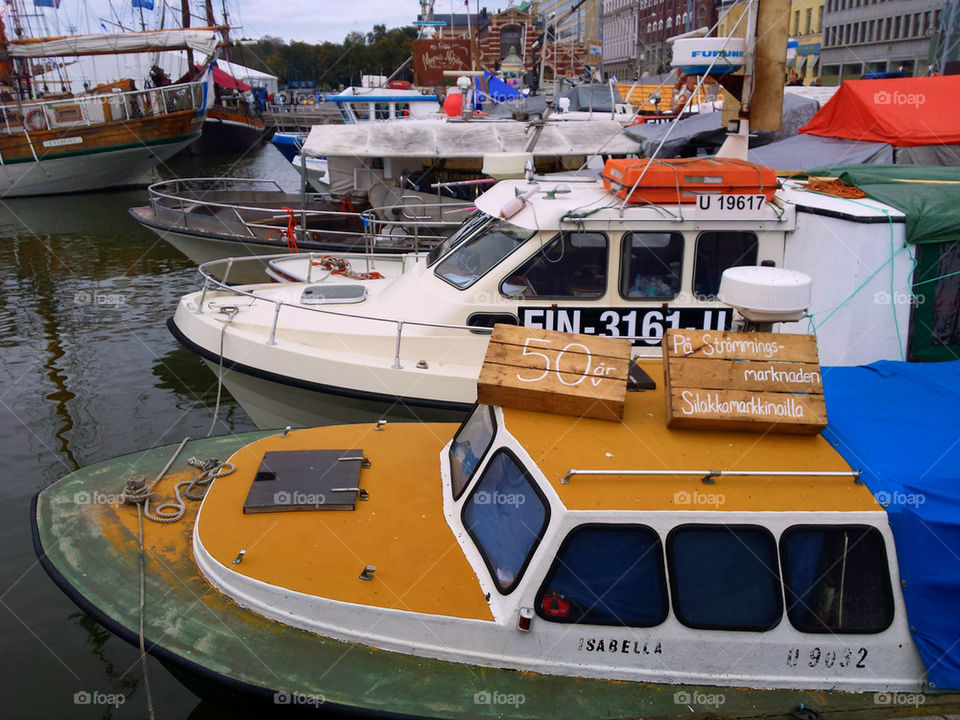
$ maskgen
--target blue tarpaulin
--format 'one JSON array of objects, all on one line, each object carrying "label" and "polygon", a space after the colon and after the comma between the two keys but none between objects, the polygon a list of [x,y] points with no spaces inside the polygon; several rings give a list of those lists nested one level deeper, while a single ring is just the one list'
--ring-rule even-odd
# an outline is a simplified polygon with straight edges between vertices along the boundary
[{"label": "blue tarpaulin", "polygon": [[823,377],[829,425],[823,434],[854,469],[862,469],[864,482],[887,511],[895,542],[906,607],[913,637],[928,672],[928,680],[935,689],[960,689],[960,361],[927,364],[881,361],[868,366],[824,368]]},{"label": "blue tarpaulin", "polygon": [[515,100],[519,100],[523,98],[522,93],[488,71],[484,71],[483,78],[478,77],[474,78],[475,89],[475,103],[485,103],[488,99],[495,103],[501,103]]}]

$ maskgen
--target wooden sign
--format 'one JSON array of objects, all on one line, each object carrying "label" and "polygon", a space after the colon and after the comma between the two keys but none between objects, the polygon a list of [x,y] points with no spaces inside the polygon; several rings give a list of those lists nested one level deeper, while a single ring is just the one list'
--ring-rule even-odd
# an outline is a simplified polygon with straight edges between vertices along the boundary
[{"label": "wooden sign", "polygon": [[618,421],[622,419],[631,349],[630,341],[592,335],[582,335],[499,324],[494,327],[478,381],[478,399],[480,403],[513,408]]},{"label": "wooden sign", "polygon": [[705,428],[815,434],[827,426],[826,412],[815,336],[772,333],[748,333],[669,329],[663,343],[663,351],[667,424],[670,428]]},{"label": "wooden sign", "polygon": [[467,39],[420,39],[414,41],[413,55],[414,59],[414,70],[417,85],[432,86],[451,85],[455,79],[444,78],[443,71],[471,70],[471,41]]}]

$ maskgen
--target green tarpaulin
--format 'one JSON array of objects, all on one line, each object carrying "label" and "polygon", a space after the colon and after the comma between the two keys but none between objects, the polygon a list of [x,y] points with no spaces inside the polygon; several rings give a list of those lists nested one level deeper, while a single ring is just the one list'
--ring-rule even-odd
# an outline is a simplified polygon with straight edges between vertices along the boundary
[{"label": "green tarpaulin", "polygon": [[894,207],[906,214],[906,240],[913,244],[926,244],[960,240],[960,168],[935,166],[870,165],[836,166],[810,171],[808,175],[835,177],[862,190],[868,197]]}]

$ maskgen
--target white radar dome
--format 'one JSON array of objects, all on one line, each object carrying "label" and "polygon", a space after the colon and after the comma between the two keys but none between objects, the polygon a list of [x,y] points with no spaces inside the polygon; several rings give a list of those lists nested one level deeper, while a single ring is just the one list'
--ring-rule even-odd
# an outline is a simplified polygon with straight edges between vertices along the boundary
[{"label": "white radar dome", "polygon": [[718,299],[738,310],[748,321],[762,323],[798,321],[806,315],[812,296],[812,280],[807,274],[781,268],[761,266],[742,266],[729,268],[723,272],[718,295]]}]

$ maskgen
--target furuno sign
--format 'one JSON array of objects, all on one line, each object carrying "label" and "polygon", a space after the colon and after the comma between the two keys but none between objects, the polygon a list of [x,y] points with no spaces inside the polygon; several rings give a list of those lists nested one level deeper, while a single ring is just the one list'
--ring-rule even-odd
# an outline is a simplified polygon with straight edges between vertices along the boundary
[{"label": "furuno sign", "polygon": [[670,329],[666,332],[663,354],[668,427],[706,428],[816,434],[826,426],[826,412],[815,336],[772,333],[743,333]]}]

